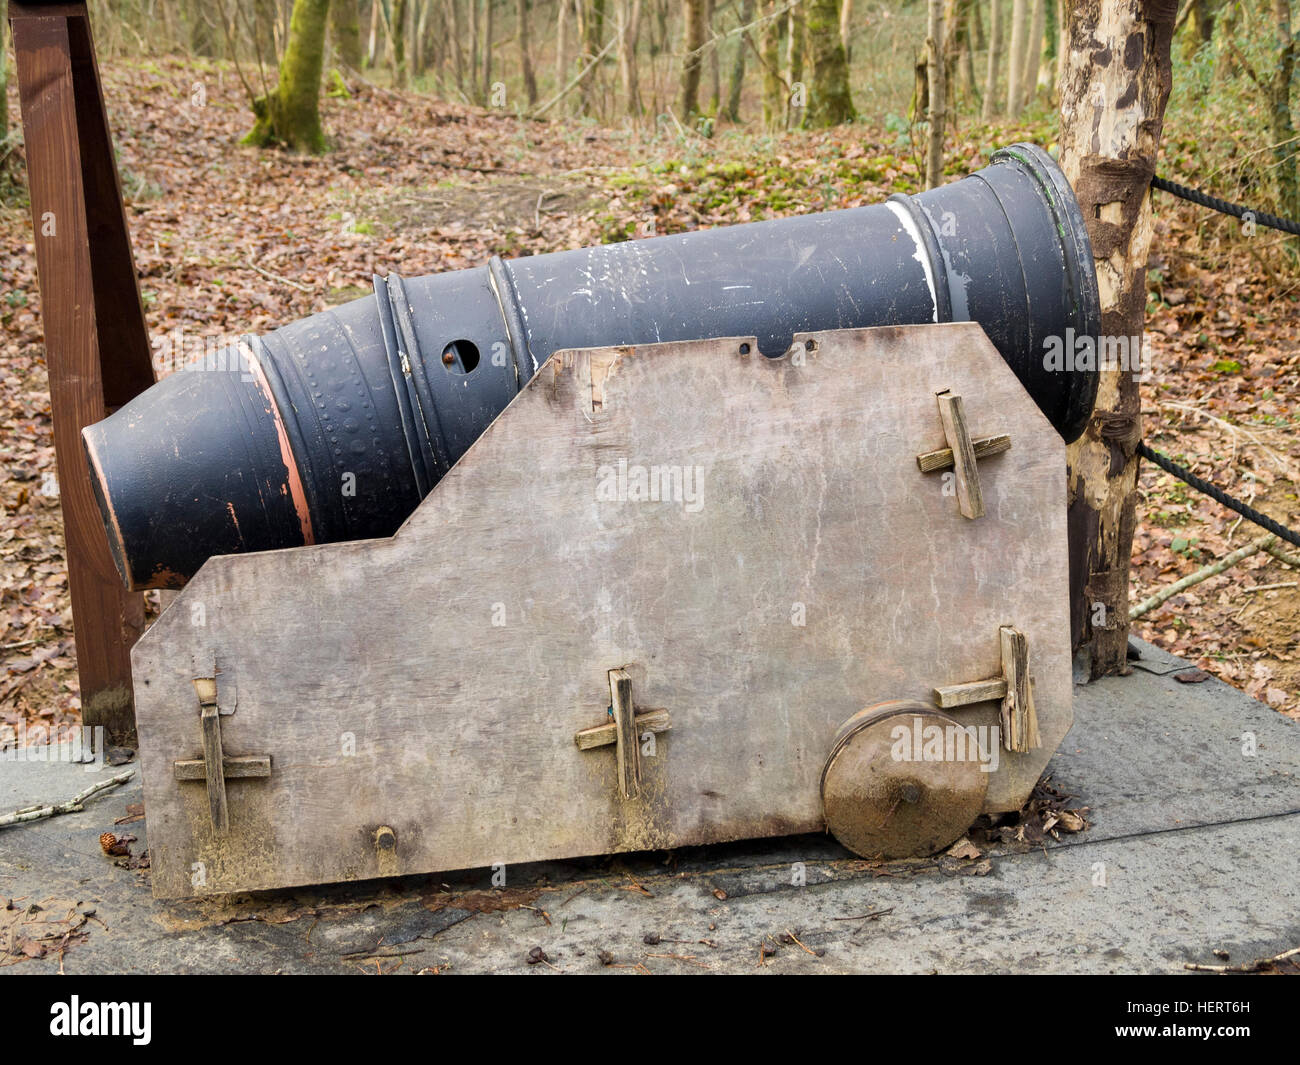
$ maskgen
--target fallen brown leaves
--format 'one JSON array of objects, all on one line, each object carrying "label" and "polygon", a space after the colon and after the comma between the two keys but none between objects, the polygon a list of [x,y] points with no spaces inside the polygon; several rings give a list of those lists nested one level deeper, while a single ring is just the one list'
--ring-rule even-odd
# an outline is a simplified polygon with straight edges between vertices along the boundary
[{"label": "fallen brown leaves", "polygon": [[62,968],[63,955],[70,945],[85,939],[88,933],[86,926],[94,917],[96,910],[79,900],[60,898],[45,898],[40,903],[5,899],[0,907],[0,967],[56,955]]},{"label": "fallen brown leaves", "polygon": [[1081,832],[1088,828],[1087,807],[1071,808],[1069,804],[1073,797],[1057,789],[1051,782],[1051,778],[1045,776],[1038,781],[1028,801],[1020,811],[996,816],[982,815],[970,832],[969,839],[958,841],[954,848],[965,845],[978,853],[971,841],[984,845],[1040,846],[1048,836],[1059,842],[1062,833],[1071,834]]}]

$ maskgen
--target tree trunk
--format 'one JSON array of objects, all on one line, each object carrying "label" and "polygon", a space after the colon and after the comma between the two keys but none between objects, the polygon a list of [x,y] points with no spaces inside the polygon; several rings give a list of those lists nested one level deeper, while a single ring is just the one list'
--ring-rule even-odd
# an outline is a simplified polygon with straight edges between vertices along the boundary
[{"label": "tree trunk", "polygon": [[1200,48],[1212,41],[1216,14],[1215,5],[1211,0],[1189,0],[1188,24],[1182,40],[1182,52],[1184,61],[1190,61]]},{"label": "tree trunk", "polygon": [[640,98],[637,56],[642,7],[641,0],[620,0],[620,39],[618,51],[619,67],[627,115],[634,119],[640,119],[643,110]]},{"label": "tree trunk", "polygon": [[1010,118],[1015,119],[1019,117],[1023,104],[1023,64],[1026,38],[1028,33],[1028,0],[1014,0],[1012,15],[1008,60],[1007,113]]},{"label": "tree trunk", "polygon": [[851,65],[852,59],[852,34],[853,0],[841,0],[840,17],[840,37],[845,51],[846,63]]},{"label": "tree trunk", "polygon": [[848,68],[842,40],[839,31],[839,0],[811,0],[807,18],[807,33],[812,46],[812,89],[808,112],[808,124],[815,128],[828,127],[851,121],[855,118],[848,80]]},{"label": "tree trunk", "polygon": [[716,0],[706,0],[706,26],[705,39],[708,44],[708,62],[710,86],[708,113],[715,116],[719,113],[721,98],[721,85],[720,52],[715,39],[716,28],[715,21],[717,10]]},{"label": "tree trunk", "polygon": [[764,22],[760,38],[760,56],[763,68],[763,127],[769,131],[777,129],[784,120],[785,112],[784,92],[779,72],[780,19],[776,14],[779,0],[764,0]]},{"label": "tree trunk", "polygon": [[558,0],[555,72],[555,80],[557,88],[562,87],[567,83],[568,79],[569,56],[568,51],[568,16],[573,0]]},{"label": "tree trunk", "polygon": [[[1272,0],[1272,10],[1278,49],[1278,54],[1269,86],[1270,125],[1278,177],[1279,211],[1282,216],[1294,219],[1300,218],[1300,174],[1296,170],[1300,163],[1300,148],[1297,143],[1295,126],[1292,119],[1291,92],[1300,51],[1300,26],[1295,26],[1292,19],[1291,0]],[[1288,242],[1291,254],[1296,255],[1300,246],[1300,237],[1293,237]]]},{"label": "tree trunk", "polygon": [[390,62],[394,86],[404,88],[407,82],[407,0],[393,0],[391,10],[391,23],[390,27],[391,49]]},{"label": "tree trunk", "polygon": [[[743,90],[747,51],[752,47],[752,37],[747,29],[738,34],[730,78],[726,114],[731,121],[738,123],[740,119],[740,107]],[[755,0],[743,0],[740,17],[742,27],[747,26],[754,21],[756,6]]]},{"label": "tree trunk", "polygon": [[[185,5],[185,15],[188,28],[189,45],[192,55],[212,58],[218,54],[216,28],[210,19],[206,3],[191,1]],[[0,3],[0,26],[5,25],[6,3]],[[0,55],[4,50],[0,48]]]},{"label": "tree trunk", "polygon": [[359,0],[331,0],[330,13],[330,27],[332,41],[338,65],[357,72],[361,69],[363,58],[360,25]]},{"label": "tree trunk", "polygon": [[434,0],[417,0],[412,19],[413,27],[411,72],[414,77],[420,77],[428,70],[434,61],[430,56],[437,56],[438,50],[431,28],[433,21]]},{"label": "tree trunk", "polygon": [[932,189],[942,184],[943,168],[943,144],[946,121],[946,74],[944,57],[945,47],[944,0],[929,0],[927,41],[928,93],[929,132],[926,171],[927,188]]},{"label": "tree trunk", "polygon": [[[1139,365],[1146,297],[1146,265],[1154,231],[1149,186],[1153,176],[1172,79],[1170,51],[1177,0],[1076,0],[1067,6],[1068,46],[1062,53],[1060,162],[1074,189],[1089,233],[1100,286],[1102,346],[1119,365],[1102,369],[1096,408],[1084,435],[1069,448],[1069,515],[1072,628],[1076,646],[1087,650],[1092,677],[1127,672],[1129,573],[1135,518],[1137,467],[1135,448],[1141,437],[1139,390],[1133,371]],[[1127,367],[1115,357],[1127,348]]]},{"label": "tree trunk", "polygon": [[456,85],[459,92],[465,94],[465,72],[466,62],[461,42],[462,38],[461,0],[446,0],[447,6],[447,21],[450,28],[450,34],[451,40],[448,42]]},{"label": "tree trunk", "polygon": [[701,78],[702,58],[701,50],[704,44],[705,28],[706,0],[684,0],[683,13],[683,54],[680,84],[680,107],[683,122],[691,120],[699,111],[698,97]]},{"label": "tree trunk", "polygon": [[7,174],[10,168],[8,145],[8,106],[7,83],[7,51],[5,43],[9,33],[7,14],[7,0],[0,0],[0,176]]},{"label": "tree trunk", "polygon": [[972,24],[974,20],[973,0],[959,0],[957,8],[957,20],[954,38],[959,60],[963,92],[967,100],[979,107],[979,92],[974,65]]},{"label": "tree trunk", "polygon": [[[582,66],[595,62],[603,47],[605,0],[577,0],[581,23],[582,54],[581,59]],[[582,114],[590,114],[599,71],[593,69],[583,81],[580,87],[580,110]]]},{"label": "tree trunk", "polygon": [[1057,83],[1059,79],[1059,66],[1061,35],[1060,24],[1063,7],[1063,0],[1046,0],[1046,29],[1043,50],[1045,73],[1041,80],[1045,80],[1049,104],[1055,108],[1059,102]]},{"label": "tree trunk", "polygon": [[482,42],[482,79],[481,99],[487,101],[490,97],[492,90],[493,51],[494,27],[493,14],[494,10],[492,0],[484,0],[484,12]]},{"label": "tree trunk", "polygon": [[517,14],[517,29],[521,68],[527,102],[530,108],[536,105],[539,95],[530,47],[529,26],[529,0],[517,0],[516,8]]},{"label": "tree trunk", "polygon": [[372,0],[370,22],[366,53],[366,63],[369,68],[373,68],[378,60],[378,56],[380,41],[379,33],[380,23],[381,0]]},{"label": "tree trunk", "polygon": [[277,141],[293,149],[318,153],[324,151],[326,144],[319,113],[319,101],[329,0],[294,0],[287,45],[279,69],[279,80],[276,89],[252,102],[256,121],[244,142],[262,147]]},{"label": "tree trunk", "polygon": [[986,83],[982,117],[985,122],[991,121],[998,114],[998,77],[1003,55],[1003,0],[991,0],[991,7],[989,43],[986,70]]},{"label": "tree trunk", "polygon": [[1045,0],[1034,0],[1032,17],[1030,21],[1030,33],[1026,43],[1024,68],[1023,101],[1024,106],[1031,104],[1035,98],[1042,58],[1043,44],[1045,36]]},{"label": "tree trunk", "polygon": [[800,92],[798,88],[804,81],[804,71],[806,31],[806,21],[801,7],[797,3],[791,9],[788,16],[788,71],[787,84],[790,88],[787,98],[786,128],[798,128],[803,122],[805,108],[803,102],[806,98],[806,92]]}]

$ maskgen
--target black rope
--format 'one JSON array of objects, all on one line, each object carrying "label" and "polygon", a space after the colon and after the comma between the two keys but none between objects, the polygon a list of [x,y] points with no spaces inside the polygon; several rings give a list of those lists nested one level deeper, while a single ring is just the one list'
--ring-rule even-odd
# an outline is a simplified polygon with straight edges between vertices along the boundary
[{"label": "black rope", "polygon": [[1152,450],[1144,442],[1137,445],[1138,454],[1172,475],[1280,538],[1300,548],[1300,534],[1284,526],[1224,492],[1216,486],[1174,463],[1166,457]]},{"label": "black rope", "polygon": [[1255,211],[1240,205],[1215,197],[1196,189],[1166,180],[1157,176],[1152,178],[1152,187],[1167,192],[1196,204],[1239,218],[1244,218],[1248,213],[1256,224],[1300,236],[1300,223],[1266,213]]}]

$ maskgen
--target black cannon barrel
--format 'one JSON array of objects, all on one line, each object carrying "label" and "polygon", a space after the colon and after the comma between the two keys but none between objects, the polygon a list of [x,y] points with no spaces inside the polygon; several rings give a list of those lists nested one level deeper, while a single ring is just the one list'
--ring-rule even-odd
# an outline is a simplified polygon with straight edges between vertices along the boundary
[{"label": "black cannon barrel", "polygon": [[496,257],[483,267],[416,278],[375,278],[375,294],[317,314],[186,366],[83,433],[95,487],[117,566],[131,588],[179,587],[212,555],[390,535],[553,353],[561,349],[753,335],[767,357],[785,353],[795,332],[880,325],[972,320],[979,323],[1053,425],[1067,441],[1079,436],[1091,413],[1097,383],[1094,371],[1049,369],[1044,348],[1054,338],[1097,336],[1101,323],[1090,244],[1072,190],[1050,156],[1031,144],[997,151],[990,165],[961,181],[912,197],[897,194],[882,204],[504,261]]}]

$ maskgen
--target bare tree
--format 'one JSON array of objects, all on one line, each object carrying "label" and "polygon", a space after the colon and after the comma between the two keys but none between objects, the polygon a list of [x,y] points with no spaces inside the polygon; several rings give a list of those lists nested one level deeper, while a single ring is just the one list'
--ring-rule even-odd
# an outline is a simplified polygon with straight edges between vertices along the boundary
[{"label": "bare tree", "polygon": [[705,34],[706,0],[683,0],[683,54],[680,85],[680,108],[683,119],[690,119],[699,112],[699,91]]},{"label": "bare tree", "polygon": [[619,0],[620,35],[618,53],[619,67],[627,114],[633,118],[639,118],[643,112],[640,96],[637,57],[642,11],[642,0]]},{"label": "bare tree", "polygon": [[764,22],[760,37],[760,60],[763,70],[763,122],[765,130],[777,129],[785,120],[785,93],[779,69],[780,35],[782,23],[778,15],[778,0],[764,0]]},{"label": "bare tree", "polygon": [[982,115],[985,121],[991,121],[998,112],[998,77],[1003,55],[1003,0],[991,0],[990,30],[986,72],[986,81]]},{"label": "bare tree", "polygon": [[1007,115],[1014,119],[1019,117],[1023,106],[1023,64],[1025,45],[1028,29],[1028,0],[1013,0],[1011,28],[1008,56]]},{"label": "bare tree", "polygon": [[390,62],[394,86],[405,87],[407,80],[407,0],[393,0],[391,10],[389,30],[390,44]]},{"label": "bare tree", "polygon": [[795,87],[804,81],[804,59],[806,35],[806,20],[802,9],[797,0],[792,5],[788,14],[787,70],[788,74],[786,81],[791,90],[787,95],[786,124],[788,128],[795,128],[802,124],[804,108],[795,94]]},{"label": "bare tree", "polygon": [[538,101],[538,88],[530,48],[529,25],[529,0],[516,0],[517,32],[521,69],[528,106],[532,109]]},{"label": "bare tree", "polygon": [[9,31],[7,15],[7,0],[0,0],[0,176],[6,173],[9,165],[8,122],[7,55],[5,44]]},{"label": "bare tree", "polygon": [[[1076,645],[1087,648],[1093,677],[1128,671],[1129,571],[1134,529],[1137,474],[1136,446],[1141,438],[1139,390],[1134,374],[1145,314],[1147,261],[1154,230],[1150,192],[1172,80],[1170,49],[1177,4],[1172,0],[1075,0],[1067,6],[1069,45],[1062,53],[1060,162],[1075,191],[1088,231],[1100,284],[1102,338],[1125,339],[1129,365],[1102,369],[1096,407],[1083,436],[1069,447],[1069,512],[1072,624]],[[1107,101],[1105,108],[1095,105],[1099,96]]]},{"label": "bare tree", "polygon": [[946,76],[944,56],[945,35],[944,0],[928,0],[927,61],[928,70],[929,130],[926,170],[927,188],[935,188],[942,183],[943,163],[943,145],[946,121]]},{"label": "bare tree", "polygon": [[740,15],[741,30],[736,39],[736,45],[730,77],[726,113],[729,119],[734,122],[740,122],[740,107],[744,84],[747,52],[753,48],[753,40],[748,28],[754,20],[756,9],[756,0],[743,0]]},{"label": "bare tree", "polygon": [[359,0],[331,0],[330,13],[330,34],[336,58],[340,66],[356,71],[361,69],[363,58],[360,25]]},{"label": "bare tree", "polygon": [[1045,0],[1034,0],[1029,34],[1025,49],[1023,96],[1023,105],[1027,106],[1033,101],[1036,94],[1045,36]]},{"label": "bare tree", "polygon": [[568,81],[570,59],[568,48],[567,20],[574,0],[557,0],[557,31],[555,73],[555,81],[557,86],[562,86]]},{"label": "bare tree", "polygon": [[591,65],[591,69],[581,83],[579,108],[582,114],[590,114],[595,96],[595,89],[604,33],[606,0],[577,0],[576,4],[581,26],[580,33],[582,44],[582,66]]}]

